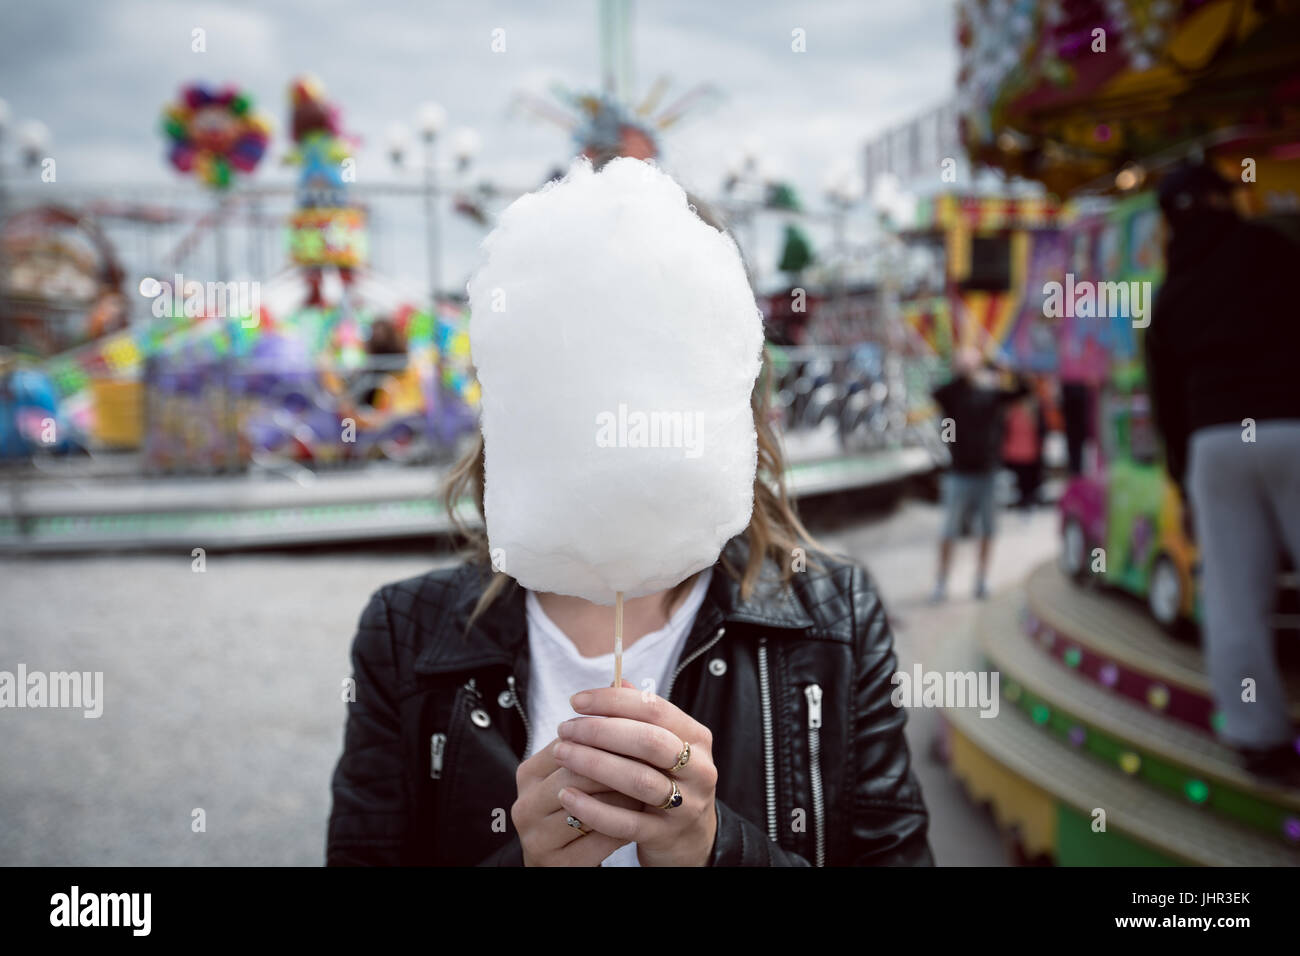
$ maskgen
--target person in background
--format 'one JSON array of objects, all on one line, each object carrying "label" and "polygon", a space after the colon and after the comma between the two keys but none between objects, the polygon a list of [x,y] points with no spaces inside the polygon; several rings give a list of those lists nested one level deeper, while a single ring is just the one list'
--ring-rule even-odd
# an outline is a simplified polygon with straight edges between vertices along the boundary
[{"label": "person in background", "polygon": [[995,492],[1003,439],[1005,407],[1029,394],[1029,385],[1019,376],[1014,376],[1014,384],[1008,388],[1003,381],[1010,373],[985,363],[980,352],[972,348],[964,348],[953,358],[953,380],[934,391],[933,396],[945,419],[943,433],[950,444],[953,469],[944,476],[943,497],[945,516],[939,551],[937,582],[931,599],[936,603],[945,599],[953,540],[959,536],[966,516],[972,513],[979,540],[977,576],[974,592],[976,599],[987,597],[987,573],[995,527]]},{"label": "person in background", "polygon": [[[1159,202],[1167,228],[1166,277],[1156,299],[1144,346],[1154,420],[1163,440],[1168,471],[1190,502],[1202,563],[1200,584],[1207,666],[1217,707],[1223,716],[1219,737],[1241,753],[1248,769],[1264,777],[1300,787],[1300,766],[1283,683],[1275,655],[1271,619],[1276,602],[1280,551],[1286,547],[1293,561],[1300,559],[1300,391],[1297,381],[1300,334],[1292,288],[1299,249],[1279,232],[1240,220],[1233,209],[1229,184],[1205,165],[1186,165],[1166,176],[1159,186]],[[1255,696],[1243,701],[1243,687],[1253,681]]]},{"label": "person in background", "polygon": [[1075,477],[1084,474],[1084,453],[1088,438],[1093,435],[1092,414],[1094,399],[1092,388],[1088,383],[1075,381],[1061,382],[1061,411],[1067,447],[1067,471],[1070,476]]},{"label": "person in background", "polygon": [[393,321],[381,317],[373,321],[370,327],[366,348],[367,354],[376,361],[363,372],[363,381],[354,394],[359,394],[361,403],[376,408],[382,400],[383,387],[393,376],[402,373],[406,363],[394,359],[407,356],[407,348],[405,337]]},{"label": "person in background", "polygon": [[1002,447],[1002,461],[1015,476],[1017,488],[1015,507],[1027,513],[1037,504],[1043,469],[1042,450],[1045,433],[1045,423],[1038,398],[1032,393],[1010,404],[1006,414],[1005,435]]}]

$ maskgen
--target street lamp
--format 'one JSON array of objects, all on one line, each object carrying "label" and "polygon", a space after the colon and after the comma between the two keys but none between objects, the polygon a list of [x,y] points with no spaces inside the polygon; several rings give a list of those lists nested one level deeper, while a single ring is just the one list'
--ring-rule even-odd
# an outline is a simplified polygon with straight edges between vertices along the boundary
[{"label": "street lamp", "polygon": [[745,175],[754,176],[758,175],[758,165],[763,152],[762,141],[756,136],[746,136],[741,145],[742,152],[741,159],[741,167]]},{"label": "street lamp", "polygon": [[405,126],[399,123],[392,123],[388,129],[386,135],[390,157],[394,165],[400,168],[403,164],[410,144],[410,137],[409,132]]},{"label": "street lamp", "polygon": [[455,131],[451,136],[452,153],[456,163],[457,172],[463,173],[469,166],[480,150],[481,146],[481,137],[473,128],[462,128]]},{"label": "street lamp", "polygon": [[43,156],[47,152],[50,139],[49,129],[44,124],[37,120],[28,120],[19,126],[17,131],[19,144],[24,163],[29,168],[39,165]]},{"label": "street lamp", "polygon": [[850,166],[841,166],[831,171],[825,179],[823,185],[825,196],[834,211],[835,245],[838,252],[843,242],[844,218],[849,210],[860,201],[863,195],[863,186]]},{"label": "street lamp", "polygon": [[417,112],[417,128],[426,143],[431,144],[445,125],[447,117],[445,109],[439,104],[432,102],[426,102],[420,106]]},{"label": "street lamp", "polygon": [[829,172],[824,180],[824,191],[829,201],[836,206],[851,206],[860,200],[863,195],[863,188],[859,178],[855,175],[851,166],[845,164],[836,167]]},{"label": "street lamp", "polygon": [[[424,207],[426,223],[429,292],[431,308],[435,307],[440,284],[440,248],[436,204],[436,171],[434,167],[434,143],[446,119],[445,109],[432,102],[421,105],[416,112],[416,129],[425,146],[423,167],[424,175]],[[389,156],[394,166],[399,169],[405,166],[411,147],[412,136],[407,126],[399,122],[389,125],[386,135]]]},{"label": "street lamp", "polygon": [[437,185],[434,144],[437,136],[446,123],[446,111],[440,104],[427,102],[417,109],[417,128],[425,145],[425,207],[431,308],[436,310],[437,297],[441,286],[441,261],[440,226],[437,205]]},{"label": "street lamp", "polygon": [[732,155],[726,166],[723,190],[726,195],[732,198],[731,210],[737,221],[737,231],[743,230],[746,235],[742,247],[748,251],[747,263],[749,267],[751,283],[757,288],[759,283],[760,267],[758,252],[758,231],[757,212],[766,202],[767,184],[764,170],[760,168],[763,153],[761,140],[751,134],[742,141],[739,152]]},{"label": "street lamp", "polygon": [[859,202],[863,194],[863,188],[850,165],[837,166],[829,172],[823,182],[825,197],[832,208],[833,246],[836,262],[833,281],[833,298],[837,317],[843,318],[847,251],[845,240],[845,221],[849,210]]},{"label": "street lamp", "polygon": [[[418,107],[415,114],[415,131],[423,142],[423,187],[427,237],[428,277],[430,301],[435,305],[442,285],[441,276],[440,196],[439,171],[435,146],[447,123],[447,112],[440,104],[427,102]],[[454,174],[463,174],[477,155],[481,146],[481,138],[475,130],[461,127],[449,135]],[[411,145],[411,133],[402,123],[394,123],[388,129],[387,140],[390,157],[395,167],[404,167]]]}]

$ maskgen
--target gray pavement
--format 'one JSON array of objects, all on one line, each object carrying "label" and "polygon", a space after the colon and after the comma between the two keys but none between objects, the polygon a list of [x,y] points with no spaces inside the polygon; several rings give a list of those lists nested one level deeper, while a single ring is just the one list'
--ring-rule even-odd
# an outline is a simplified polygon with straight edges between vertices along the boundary
[{"label": "gray pavement", "polygon": [[[407,544],[320,552],[208,555],[205,573],[194,573],[189,553],[0,559],[0,670],[104,671],[104,716],[86,720],[79,711],[0,709],[0,865],[274,864],[316,865],[322,862],[331,773],[342,743],[341,681],[349,675],[348,650],[358,615],[375,587],[446,561],[446,555]],[[900,664],[923,660],[940,635],[969,626],[976,603],[965,598],[973,566],[972,545],[959,549],[949,590],[958,597],[936,609],[923,603],[932,581],[938,514],[934,505],[907,502],[887,514],[843,513],[822,536],[828,545],[865,563],[879,581],[897,628]],[[932,712],[913,710],[907,731],[932,816],[932,844],[940,864],[1002,864],[1006,859],[987,812],[972,805],[929,753],[937,718]],[[1054,548],[1054,520],[1045,510],[1027,522],[1005,514],[993,585],[1010,586]],[[193,811],[203,809],[207,831],[192,832]]]}]

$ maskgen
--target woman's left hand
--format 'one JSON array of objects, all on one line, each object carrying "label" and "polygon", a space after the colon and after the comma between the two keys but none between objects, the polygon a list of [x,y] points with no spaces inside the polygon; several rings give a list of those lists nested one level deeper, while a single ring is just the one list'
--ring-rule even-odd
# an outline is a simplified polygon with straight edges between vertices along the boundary
[{"label": "woman's left hand", "polygon": [[[642,866],[705,866],[711,856],[717,827],[715,800],[717,772],[712,756],[712,732],[662,697],[640,691],[625,682],[623,687],[594,689],[574,695],[571,701],[574,710],[587,716],[574,718],[559,725],[554,757],[564,767],[644,803],[642,811],[611,806],[579,791],[562,790],[559,800],[571,814],[601,833],[636,842]],[[672,793],[675,780],[682,802],[672,809],[661,809]],[[691,750],[686,764],[669,774],[687,743]]]}]

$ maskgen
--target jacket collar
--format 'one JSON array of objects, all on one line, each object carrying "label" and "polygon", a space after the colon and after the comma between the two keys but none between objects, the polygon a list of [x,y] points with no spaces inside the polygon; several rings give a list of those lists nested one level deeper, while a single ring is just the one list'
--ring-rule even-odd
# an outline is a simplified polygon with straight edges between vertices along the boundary
[{"label": "jacket collar", "polygon": [[[454,572],[454,597],[414,665],[417,673],[428,674],[461,671],[494,664],[513,666],[527,638],[525,590],[513,580],[466,632],[466,626],[475,605],[491,577],[476,565],[464,564]],[[733,622],[784,630],[803,631],[814,627],[814,622],[789,588],[782,585],[780,569],[770,560],[764,562],[759,578],[751,594],[742,598],[739,583],[728,571],[728,566],[742,570],[748,558],[748,544],[742,535],[729,540],[714,568],[712,579],[682,652],[684,658],[715,634],[716,628]]]}]

